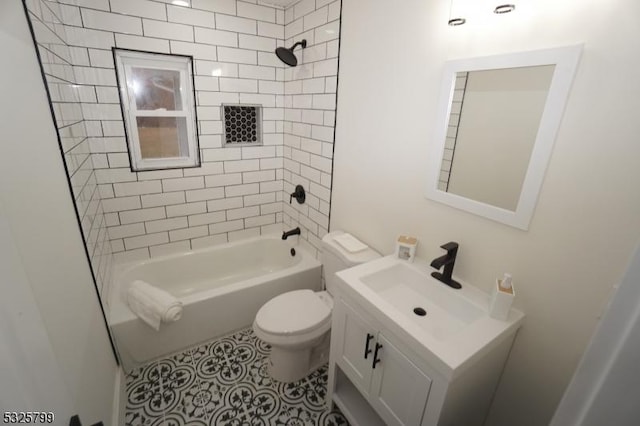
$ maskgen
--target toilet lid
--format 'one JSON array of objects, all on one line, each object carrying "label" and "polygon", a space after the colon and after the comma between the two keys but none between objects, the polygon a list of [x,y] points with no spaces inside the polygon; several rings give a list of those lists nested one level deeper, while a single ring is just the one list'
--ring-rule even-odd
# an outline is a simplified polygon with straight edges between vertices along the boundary
[{"label": "toilet lid", "polygon": [[268,301],[258,312],[256,316],[256,323],[263,331],[273,334],[284,334],[288,335],[301,334],[312,331],[322,326],[330,320],[331,310],[312,290],[297,290],[282,294]]}]

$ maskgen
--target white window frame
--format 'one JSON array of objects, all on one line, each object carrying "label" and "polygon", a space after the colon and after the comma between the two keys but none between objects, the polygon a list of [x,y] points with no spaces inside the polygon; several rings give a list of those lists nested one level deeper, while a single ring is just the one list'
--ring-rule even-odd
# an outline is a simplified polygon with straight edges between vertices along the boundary
[{"label": "white window frame", "polygon": [[[113,53],[116,66],[121,105],[125,125],[128,148],[132,171],[155,170],[196,167],[200,166],[200,162],[193,80],[192,56],[172,55],[113,48]],[[185,117],[187,122],[187,156],[160,158],[142,158],[137,122],[137,117]],[[168,111],[164,109],[152,110],[137,110],[131,75],[132,69],[139,67],[176,71],[180,73],[180,87],[182,110]]]}]

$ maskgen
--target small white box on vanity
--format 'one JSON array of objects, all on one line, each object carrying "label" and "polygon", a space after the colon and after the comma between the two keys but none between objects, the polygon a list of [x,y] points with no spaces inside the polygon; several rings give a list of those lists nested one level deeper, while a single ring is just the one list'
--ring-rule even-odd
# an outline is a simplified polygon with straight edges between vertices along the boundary
[{"label": "small white box on vanity", "polygon": [[415,258],[415,254],[417,245],[417,238],[414,237],[401,235],[397,239],[396,243],[395,256],[399,259],[405,260],[409,262],[413,262]]}]

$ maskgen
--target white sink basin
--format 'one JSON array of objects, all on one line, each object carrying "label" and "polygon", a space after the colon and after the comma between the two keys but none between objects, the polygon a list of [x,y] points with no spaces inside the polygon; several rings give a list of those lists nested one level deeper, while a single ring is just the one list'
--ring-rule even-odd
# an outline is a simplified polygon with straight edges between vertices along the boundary
[{"label": "white sink basin", "polygon": [[405,263],[397,263],[389,267],[361,277],[361,281],[374,291],[381,298],[398,310],[402,314],[439,340],[445,340],[449,339],[470,324],[482,317],[483,311],[477,306],[462,297],[452,297],[448,288],[441,282],[410,267]]},{"label": "white sink basin", "polygon": [[475,356],[499,343],[516,331],[523,319],[523,314],[513,308],[506,322],[494,319],[488,316],[489,294],[462,281],[462,289],[453,289],[429,275],[434,270],[425,262],[418,260],[409,264],[390,255],[337,273],[344,285],[337,289],[338,294],[344,292],[373,308],[368,311],[395,332],[411,339],[413,351],[431,356],[431,361],[445,376],[452,377],[464,367],[471,364]]}]

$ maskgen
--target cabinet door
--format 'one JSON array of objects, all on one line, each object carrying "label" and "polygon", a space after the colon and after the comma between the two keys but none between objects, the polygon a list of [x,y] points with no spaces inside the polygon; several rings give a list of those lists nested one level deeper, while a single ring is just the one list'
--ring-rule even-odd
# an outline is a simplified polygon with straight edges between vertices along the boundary
[{"label": "cabinet door", "polygon": [[378,351],[376,358],[380,360],[372,371],[371,393],[369,397],[370,403],[388,425],[416,426],[420,424],[429,394],[431,379],[427,376],[397,349],[380,333],[377,338],[378,344],[382,345]]},{"label": "cabinet door", "polygon": [[344,316],[340,339],[341,352],[338,356],[337,362],[343,371],[360,391],[363,395],[368,396],[371,381],[373,353],[376,344],[375,331],[370,328],[365,320],[352,308],[342,300],[339,301],[340,306],[339,308]]}]

